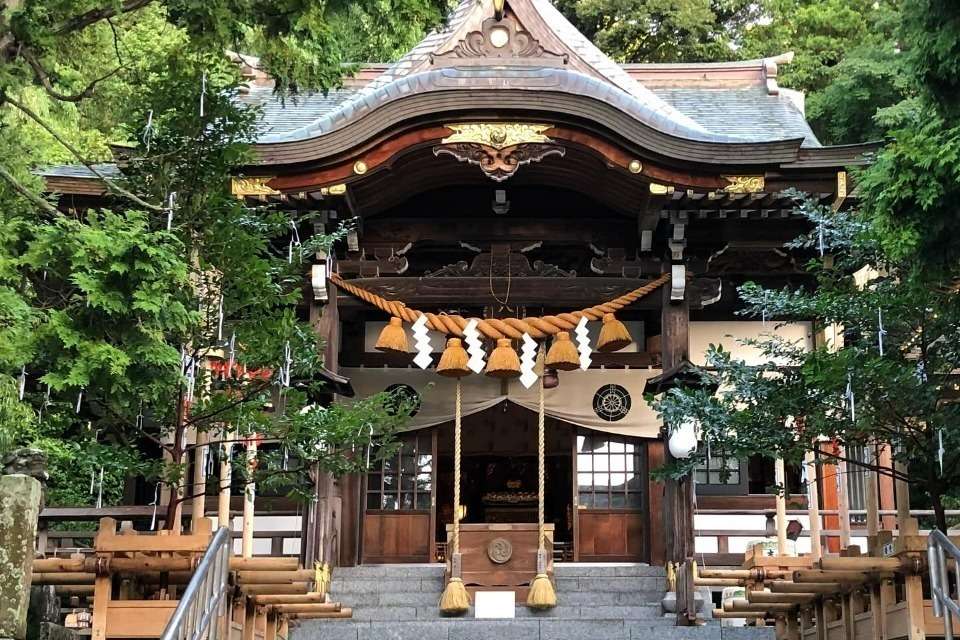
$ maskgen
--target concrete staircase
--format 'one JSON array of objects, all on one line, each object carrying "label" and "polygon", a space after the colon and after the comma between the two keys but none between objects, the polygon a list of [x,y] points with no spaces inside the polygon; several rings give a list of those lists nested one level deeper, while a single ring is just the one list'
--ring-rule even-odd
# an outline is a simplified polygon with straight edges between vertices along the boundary
[{"label": "concrete staircase", "polygon": [[353,608],[353,620],[304,620],[291,634],[291,640],[675,640],[773,640],[773,629],[750,629],[722,628],[715,623],[702,627],[678,628],[673,617],[662,614],[660,602],[665,590],[664,569],[640,564],[555,564],[558,607],[541,613],[517,605],[515,620],[475,619],[472,611],[460,618],[442,618],[437,607],[443,587],[443,566],[438,564],[422,565],[385,565],[334,569],[330,598]]}]

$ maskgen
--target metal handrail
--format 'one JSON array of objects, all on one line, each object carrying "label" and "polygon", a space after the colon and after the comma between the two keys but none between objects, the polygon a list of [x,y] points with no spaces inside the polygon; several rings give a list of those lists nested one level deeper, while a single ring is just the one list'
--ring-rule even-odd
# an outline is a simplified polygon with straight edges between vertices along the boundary
[{"label": "metal handrail", "polygon": [[928,559],[933,612],[935,616],[944,618],[944,640],[954,640],[953,617],[960,619],[960,602],[954,594],[949,577],[947,554],[951,555],[955,574],[960,566],[960,549],[942,531],[932,530],[928,537]]},{"label": "metal handrail", "polygon": [[211,624],[211,619],[225,620],[231,550],[231,537],[229,528],[220,527],[214,535],[192,578],[184,591],[177,607],[159,640],[217,640],[225,630],[222,624]]}]

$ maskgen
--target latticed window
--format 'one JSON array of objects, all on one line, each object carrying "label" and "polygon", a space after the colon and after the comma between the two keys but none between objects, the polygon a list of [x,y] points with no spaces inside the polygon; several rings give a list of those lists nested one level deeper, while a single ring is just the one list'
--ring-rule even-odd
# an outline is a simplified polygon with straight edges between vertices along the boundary
[{"label": "latticed window", "polygon": [[643,507],[644,481],[642,447],[627,438],[602,434],[583,434],[577,436],[577,467],[579,506],[585,508],[620,508],[639,509]]},{"label": "latticed window", "polygon": [[432,439],[430,433],[414,434],[403,437],[401,446],[395,455],[383,459],[367,477],[367,499],[366,504],[368,510],[429,510],[431,506],[433,468]]},{"label": "latticed window", "polygon": [[720,456],[712,456],[696,465],[695,476],[697,485],[741,485],[741,465],[739,459]]}]

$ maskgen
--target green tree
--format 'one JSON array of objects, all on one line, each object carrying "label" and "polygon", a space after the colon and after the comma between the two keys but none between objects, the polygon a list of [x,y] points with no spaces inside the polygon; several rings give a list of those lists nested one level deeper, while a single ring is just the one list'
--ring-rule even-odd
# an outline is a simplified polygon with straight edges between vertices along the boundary
[{"label": "green tree", "polygon": [[[351,452],[385,444],[406,418],[404,408],[382,395],[327,409],[318,406],[319,343],[311,328],[297,315],[306,257],[337,234],[294,246],[294,229],[310,226],[312,213],[247,208],[229,193],[230,173],[247,159],[257,113],[238,108],[232,99],[242,79],[224,53],[227,48],[256,54],[281,91],[323,91],[338,84],[357,39],[346,16],[358,11],[375,18],[367,29],[407,23],[377,36],[385,59],[438,19],[446,3],[414,0],[253,5],[233,2],[27,0],[3,3],[0,13],[0,230],[0,375],[0,429],[9,444],[38,444],[51,454],[53,499],[71,501],[89,500],[86,479],[103,469],[104,500],[117,499],[125,475],[140,475],[190,497],[184,471],[194,446],[186,438],[192,431],[241,440],[257,432],[276,445],[256,470],[257,479],[296,491],[305,486],[304,471],[314,465],[337,472],[363,467],[364,457]],[[108,191],[108,209],[60,211],[42,192],[42,183],[30,171],[53,162],[81,163],[100,173]],[[107,176],[92,164],[110,158],[109,143],[125,143],[129,158],[123,177]],[[215,350],[234,361],[233,375],[215,375],[201,366]],[[26,368],[26,403],[20,403],[17,377]]]},{"label": "green tree", "polygon": [[[815,231],[794,243],[794,248],[815,249],[822,240],[831,260],[812,259],[810,269],[817,279],[817,289],[767,290],[750,282],[739,290],[745,304],[743,315],[767,318],[771,325],[779,319],[808,319],[820,326],[836,324],[844,328],[846,339],[842,349],[817,348],[811,351],[771,335],[749,342],[763,354],[763,364],[749,365],[714,347],[708,352],[707,365],[715,370],[699,372],[704,382],[720,391],[673,389],[655,403],[670,425],[698,420],[704,445],[691,458],[678,463],[671,472],[682,476],[709,454],[738,458],[759,455],[800,464],[816,440],[827,440],[846,447],[890,444],[895,460],[904,463],[905,473],[871,464],[867,467],[906,481],[928,496],[936,514],[937,526],[946,531],[943,498],[960,483],[960,413],[955,373],[960,364],[960,313],[955,294],[933,288],[912,263],[887,259],[871,225],[855,212],[833,213],[830,209],[803,202],[798,207],[812,221]],[[857,283],[850,273],[868,264],[878,271],[870,281]],[[828,445],[822,448],[826,460],[844,458]]]},{"label": "green tree", "polygon": [[740,57],[736,50],[747,27],[761,17],[764,3],[753,0],[559,0],[556,5],[574,25],[608,55],[620,62],[690,62],[727,60]]}]

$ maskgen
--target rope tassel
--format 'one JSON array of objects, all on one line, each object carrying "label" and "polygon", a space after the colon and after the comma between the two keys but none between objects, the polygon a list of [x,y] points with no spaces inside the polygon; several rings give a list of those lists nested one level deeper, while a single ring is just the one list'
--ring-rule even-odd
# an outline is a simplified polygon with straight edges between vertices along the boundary
[{"label": "rope tassel", "polygon": [[527,604],[530,608],[539,609],[547,609],[555,607],[557,603],[555,590],[547,572],[547,561],[544,508],[545,504],[545,405],[543,376],[539,379],[538,426],[538,537],[537,572],[530,585]]},{"label": "rope tassel", "polygon": [[469,595],[464,585],[461,575],[461,562],[459,541],[461,482],[461,423],[462,419],[461,382],[458,377],[456,385],[455,402],[454,451],[454,508],[451,546],[452,550],[449,580],[440,599],[439,607],[442,613],[448,615],[459,615],[468,611],[470,603]]}]

